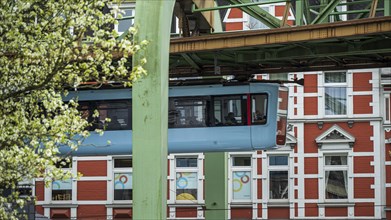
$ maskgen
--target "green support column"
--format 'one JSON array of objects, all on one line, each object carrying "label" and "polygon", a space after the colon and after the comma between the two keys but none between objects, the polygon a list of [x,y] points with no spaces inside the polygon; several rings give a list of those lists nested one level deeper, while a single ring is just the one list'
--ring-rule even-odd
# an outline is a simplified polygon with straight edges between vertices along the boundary
[{"label": "green support column", "polygon": [[133,151],[133,219],[166,219],[167,213],[167,149],[168,117],[168,70],[170,30],[173,8],[175,0],[160,0],[148,1],[142,0],[136,2],[136,10],[135,25],[138,29],[138,34],[135,40],[138,42],[145,39],[149,41],[149,45],[142,55],[133,56],[133,64],[137,64],[144,55],[147,59],[146,69],[149,74],[133,84],[132,92],[133,126],[133,135],[132,139]]},{"label": "green support column", "polygon": [[304,1],[306,0],[297,0],[296,3],[296,26],[300,26],[304,25]]},{"label": "green support column", "polygon": [[217,220],[228,219],[228,178],[227,153],[206,153],[205,156],[205,204],[206,208],[205,215],[205,219],[210,220],[216,219]]},{"label": "green support column", "polygon": [[384,0],[384,16],[390,16],[391,14],[391,0]]}]

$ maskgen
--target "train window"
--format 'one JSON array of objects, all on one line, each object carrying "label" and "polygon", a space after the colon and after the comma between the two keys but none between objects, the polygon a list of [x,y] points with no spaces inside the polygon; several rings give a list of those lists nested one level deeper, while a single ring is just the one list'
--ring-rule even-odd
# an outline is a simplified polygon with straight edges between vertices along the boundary
[{"label": "train window", "polygon": [[[79,108],[81,112],[81,116],[86,119],[91,123],[91,126],[87,129],[92,130],[96,129],[113,130],[131,130],[131,100],[110,100],[108,101],[84,102],[79,102]],[[96,109],[99,112],[99,116],[94,118],[93,114]],[[106,120],[106,118],[110,118],[110,121]]]},{"label": "train window", "polygon": [[214,97],[213,102],[213,110],[214,124],[217,126],[226,126],[239,125],[243,125],[245,121],[243,115],[246,111],[245,110],[245,101],[243,101],[243,100],[248,97],[245,96],[243,97],[239,95],[237,96],[228,96]]},{"label": "train window", "polygon": [[103,126],[101,125],[106,122],[105,118],[111,118],[110,122],[106,123],[105,126],[106,124],[105,130],[122,130],[129,129],[131,128],[130,115],[130,101],[106,101],[104,102],[99,102],[97,106],[97,109],[99,113],[99,126]]},{"label": "train window", "polygon": [[251,109],[252,115],[252,124],[264,124],[266,123],[267,115],[267,104],[268,98],[266,94],[259,94],[255,95],[252,95],[252,111]]},{"label": "train window", "polygon": [[176,98],[170,99],[169,104],[169,116],[168,120],[169,124],[169,128],[197,127],[206,127],[206,112],[207,102],[206,98],[201,98],[194,97],[190,98]]}]

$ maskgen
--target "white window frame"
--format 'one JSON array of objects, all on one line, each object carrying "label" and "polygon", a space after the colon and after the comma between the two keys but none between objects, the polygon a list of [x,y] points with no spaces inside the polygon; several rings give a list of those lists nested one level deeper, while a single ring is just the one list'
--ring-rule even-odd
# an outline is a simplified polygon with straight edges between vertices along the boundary
[{"label": "white window frame", "polygon": [[[75,185],[76,187],[76,179],[71,179],[71,199],[69,200],[53,200],[53,182],[54,181],[50,182],[49,187],[45,188],[45,201],[50,201],[50,203],[55,204],[70,204],[74,203],[77,199],[76,191],[77,192]],[[69,168],[60,168],[65,171],[70,171],[74,176],[77,172],[77,167],[75,162],[77,162],[74,160],[70,160],[70,164],[71,163]],[[47,198],[46,196],[47,194]]]},{"label": "white window frame", "polygon": [[[340,12],[346,12],[347,10],[347,5],[344,5],[340,6],[340,5],[336,7],[337,11]],[[338,15],[341,21],[347,21],[347,14],[341,14],[339,15]],[[330,16],[330,22],[338,22],[334,19],[334,15]],[[340,3],[346,3],[346,0],[341,0]]]},{"label": "white window frame", "polygon": [[[268,188],[267,198],[269,203],[288,203],[291,198],[292,190],[292,186],[291,188],[292,181],[290,181],[291,172],[290,171],[290,153],[288,152],[273,152],[275,153],[271,153],[267,154],[267,190]],[[287,195],[288,193],[288,198],[286,199],[271,199],[270,196],[270,172],[273,171],[287,171],[287,179],[288,183],[287,184],[288,190]],[[270,157],[272,156],[286,156],[287,158],[287,165],[270,165]]]},{"label": "white window frame", "polygon": [[[251,17],[251,16],[246,13],[243,12],[243,30],[261,30],[270,29],[269,27],[264,24],[260,21],[257,21],[260,23],[261,27],[262,28],[251,28],[251,23],[250,25]],[[278,4],[280,3],[273,3],[275,4],[271,4],[257,5],[261,8],[264,9],[264,10],[269,12],[269,14],[274,15],[275,13],[275,9],[274,5]],[[260,2],[263,0],[253,0],[253,2]]]},{"label": "white window frame", "polygon": [[[128,156],[126,157],[113,157],[112,160],[112,177],[113,181],[109,182],[108,183],[108,184],[112,184],[111,192],[112,194],[112,203],[115,204],[124,204],[122,203],[130,204],[128,203],[132,204],[133,202],[133,200],[115,200],[115,194],[114,196],[115,186],[115,180],[114,182],[115,174],[118,173],[131,173],[132,175],[132,180],[133,178],[133,166],[131,167],[126,167],[116,168],[115,165],[115,160],[120,159],[133,159],[132,156]],[[133,182],[132,184],[132,191],[133,189]]]},{"label": "white window frame", "polygon": [[[131,9],[132,11],[132,15],[135,16],[135,11],[136,13],[135,7],[135,3],[133,2],[127,2],[129,3],[116,4],[112,4],[108,7],[111,9],[118,7],[119,10],[126,10]],[[119,32],[119,24],[115,24],[114,26],[114,30],[116,30],[119,35],[123,34],[125,32]],[[117,18],[118,14],[118,11],[115,11],[114,13],[114,17]],[[131,28],[134,24],[134,20],[135,19],[131,20],[132,23]],[[118,21],[119,23],[119,20]]]},{"label": "white window frame", "polygon": [[391,101],[391,93],[385,93],[384,96],[384,124],[391,124],[391,103],[390,105]]},{"label": "white window frame", "polygon": [[[257,198],[256,180],[254,177],[256,174],[256,165],[257,163],[256,152],[234,152],[229,154],[228,165],[229,163],[228,180],[228,198],[229,204],[235,205],[236,204],[252,204]],[[247,200],[244,200],[234,199],[233,182],[234,178],[233,177],[233,172],[250,172],[250,176],[249,179],[251,186],[251,193],[250,191],[251,198]],[[250,158],[251,162],[251,166],[233,166],[235,156],[236,157],[246,157]]]},{"label": "white window frame", "polygon": [[[354,191],[353,187],[353,161],[352,150],[346,143],[344,149],[338,150],[320,150],[318,159],[319,179],[319,201],[327,205],[328,204],[349,204],[353,202]],[[325,180],[326,176],[326,171],[347,171],[347,175],[348,187],[347,191],[348,195],[347,194],[347,199],[326,199],[326,192],[325,194],[326,187]],[[347,161],[347,165],[333,166],[329,166],[325,165],[326,162],[325,157],[328,156],[346,156]]]},{"label": "white window frame", "polygon": [[[204,154],[172,154],[167,157],[170,161],[170,174],[167,178],[170,180],[169,189],[170,196],[167,204],[184,205],[198,205],[204,203],[203,192],[203,183],[204,177],[203,168],[203,164]],[[177,172],[186,172],[197,173],[197,200],[176,200],[177,194],[177,186],[176,182],[177,178]],[[176,158],[197,158],[197,167],[176,167]]]},{"label": "white window frame", "polygon": [[[347,117],[348,114],[350,109],[349,100],[348,89],[349,81],[348,77],[349,73],[346,71],[327,71],[327,72],[323,72],[323,81],[322,79],[323,87],[324,87],[323,90],[322,110],[324,117],[331,118],[336,118]],[[345,88],[346,98],[346,109],[345,114],[331,115],[326,114],[326,88],[342,88],[340,87]],[[327,83],[325,82],[326,76],[327,73],[335,73],[337,72],[345,72],[346,75],[345,82],[341,83]]]}]

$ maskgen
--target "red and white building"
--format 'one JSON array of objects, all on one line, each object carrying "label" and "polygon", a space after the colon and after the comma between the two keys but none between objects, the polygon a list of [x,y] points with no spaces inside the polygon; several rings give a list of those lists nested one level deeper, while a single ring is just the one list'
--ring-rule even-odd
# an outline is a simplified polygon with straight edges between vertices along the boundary
[{"label": "red and white building", "polygon": [[[372,219],[391,218],[391,68],[324,72],[306,72],[268,75],[264,74],[257,76],[263,79],[285,79],[304,78],[305,86],[289,85],[289,132],[287,144],[284,148],[269,151],[230,153],[227,159],[229,163],[228,188],[228,211],[230,219]],[[89,219],[107,219],[130,218],[132,214],[132,170],[131,155],[125,156],[110,155],[95,157],[73,157],[71,170],[75,173],[83,173],[81,179],[62,182],[57,180],[50,187],[45,187],[41,179],[35,181],[35,195],[37,199],[36,211],[53,219],[60,218]],[[167,219],[204,219],[204,154],[170,154],[168,158],[168,180]],[[258,25],[248,16],[236,9],[231,9],[224,19],[227,31],[250,29]],[[266,8],[270,13],[282,17],[284,5],[273,5]],[[187,184],[182,184],[181,178],[186,178]],[[294,18],[290,15],[289,19],[292,23]]]}]

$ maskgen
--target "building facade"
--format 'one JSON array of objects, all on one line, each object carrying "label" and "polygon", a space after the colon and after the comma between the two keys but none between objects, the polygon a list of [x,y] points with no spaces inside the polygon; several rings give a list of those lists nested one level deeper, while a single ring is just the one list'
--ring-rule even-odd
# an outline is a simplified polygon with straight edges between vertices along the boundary
[{"label": "building facade", "polygon": [[[289,132],[286,146],[276,150],[252,152],[230,152],[227,158],[229,166],[228,183],[228,215],[230,219],[372,219],[391,218],[391,69],[368,69],[328,72],[309,72],[278,74],[263,74],[256,76],[261,79],[281,79],[288,80],[304,78],[305,82],[304,86],[289,84]],[[77,180],[55,181],[49,186],[45,187],[42,179],[35,180],[34,194],[37,199],[37,212],[53,219],[59,218],[90,219],[126,219],[132,217],[132,155],[108,155],[91,157],[73,157],[70,168],[75,175],[79,172],[84,175]],[[167,219],[205,219],[204,204],[204,154],[170,154],[167,159],[168,166]],[[261,28],[267,28],[237,9],[228,10],[224,19],[227,31]],[[283,16],[284,5],[264,5],[264,9],[277,16]],[[293,23],[294,19],[290,11],[289,22]]]},{"label": "building facade", "polygon": [[[329,218],[367,218],[378,219],[391,217],[391,172],[391,147],[390,98],[389,81],[390,69],[370,69],[333,72],[313,72],[270,75],[264,74],[257,77],[264,79],[287,78],[285,79],[305,78],[304,86],[289,84],[289,133],[286,146],[277,150],[229,153],[228,161],[229,167],[228,181],[229,215],[231,219],[278,219]],[[73,157],[70,168],[75,174],[79,172],[84,175],[77,180],[54,181],[51,186],[45,187],[41,179],[35,180],[35,193],[38,212],[52,218],[128,218],[132,216],[132,155],[124,156],[109,155],[96,157]],[[168,203],[167,211],[169,219],[191,218],[200,219],[204,218],[204,154],[170,154],[168,158]]]}]

